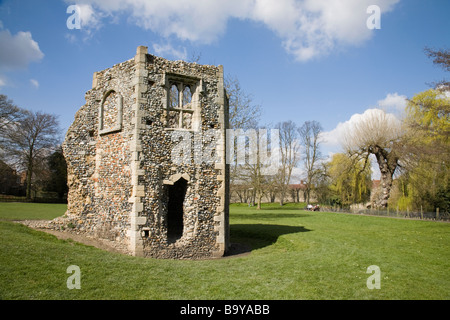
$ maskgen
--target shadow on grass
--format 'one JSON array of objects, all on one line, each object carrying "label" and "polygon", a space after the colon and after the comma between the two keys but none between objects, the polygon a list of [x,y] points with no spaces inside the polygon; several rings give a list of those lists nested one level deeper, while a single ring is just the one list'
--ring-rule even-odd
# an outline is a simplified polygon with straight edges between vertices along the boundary
[{"label": "shadow on grass", "polygon": [[281,235],[312,231],[301,226],[278,225],[268,224],[232,224],[230,227],[230,235],[232,244],[227,256],[238,255],[251,252],[251,251],[269,246],[275,243]]}]

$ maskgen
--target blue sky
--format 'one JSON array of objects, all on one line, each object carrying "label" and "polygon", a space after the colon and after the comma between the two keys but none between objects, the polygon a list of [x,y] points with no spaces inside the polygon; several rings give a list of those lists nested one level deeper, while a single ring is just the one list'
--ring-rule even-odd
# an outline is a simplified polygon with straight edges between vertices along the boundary
[{"label": "blue sky", "polygon": [[[325,0],[321,1],[267,0],[190,1],[182,0],[92,0],[68,1],[0,0],[0,93],[5,94],[20,107],[52,113],[59,116],[61,127],[65,131],[71,123],[77,110],[85,103],[84,95],[91,87],[93,73],[132,58],[138,45],[147,45],[150,53],[174,60],[200,55],[200,64],[224,65],[225,73],[239,79],[243,89],[253,96],[253,102],[262,106],[261,124],[273,124],[291,119],[300,125],[307,120],[318,120],[331,137],[339,125],[370,108],[384,106],[390,111],[403,107],[404,99],[429,88],[429,83],[441,80],[446,76],[443,70],[433,65],[423,52],[425,46],[433,48],[450,48],[450,0]],[[66,12],[68,5],[77,4],[82,9],[80,30],[67,28],[66,22],[70,15]],[[373,3],[381,8],[381,29],[368,30],[366,22],[371,15],[365,11]]]}]

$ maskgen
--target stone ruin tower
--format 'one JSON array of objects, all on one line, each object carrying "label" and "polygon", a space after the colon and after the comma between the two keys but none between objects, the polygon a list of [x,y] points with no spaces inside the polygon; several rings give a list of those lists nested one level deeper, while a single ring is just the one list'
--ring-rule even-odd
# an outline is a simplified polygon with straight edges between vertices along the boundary
[{"label": "stone ruin tower", "polygon": [[[190,259],[222,257],[229,245],[228,195],[229,191],[228,168],[226,164],[226,131],[228,124],[228,101],[224,87],[223,67],[202,65],[180,61],[170,61],[147,53],[147,47],[139,46],[134,58],[94,74],[92,88],[86,94],[86,104],[77,112],[73,123],[66,134],[63,149],[68,166],[68,209],[64,219],[66,228],[95,238],[108,240],[131,255],[161,258]],[[209,153],[215,154],[215,161],[203,161],[198,155]],[[174,156],[178,153],[183,161],[174,161]]]}]

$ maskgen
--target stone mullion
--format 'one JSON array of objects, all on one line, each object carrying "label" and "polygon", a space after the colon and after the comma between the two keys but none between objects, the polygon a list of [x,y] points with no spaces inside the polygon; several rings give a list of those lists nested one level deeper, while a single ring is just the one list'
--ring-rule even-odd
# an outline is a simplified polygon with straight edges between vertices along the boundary
[{"label": "stone mullion", "polygon": [[178,105],[181,110],[179,112],[179,127],[180,129],[183,128],[183,107],[184,109],[183,102],[183,85],[184,84],[180,83],[178,85]]}]

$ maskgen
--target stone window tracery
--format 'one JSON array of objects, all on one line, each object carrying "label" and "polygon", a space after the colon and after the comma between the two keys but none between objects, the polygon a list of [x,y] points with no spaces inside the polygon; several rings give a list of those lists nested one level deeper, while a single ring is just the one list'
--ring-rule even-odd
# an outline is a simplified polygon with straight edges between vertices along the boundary
[{"label": "stone window tracery", "polygon": [[198,81],[190,79],[182,79],[178,78],[169,79],[168,84],[167,115],[167,125],[168,129],[187,130],[195,130],[198,125],[199,109],[198,104]]}]

